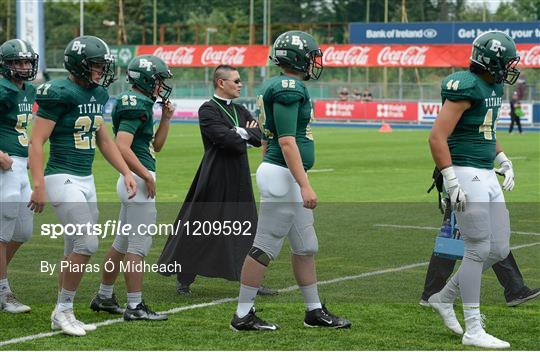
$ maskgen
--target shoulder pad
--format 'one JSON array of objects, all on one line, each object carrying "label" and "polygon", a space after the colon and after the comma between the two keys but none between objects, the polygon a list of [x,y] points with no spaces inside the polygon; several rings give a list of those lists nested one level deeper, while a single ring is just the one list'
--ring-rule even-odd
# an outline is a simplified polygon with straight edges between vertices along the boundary
[{"label": "shoulder pad", "polygon": [[452,74],[448,76],[442,81],[441,86],[441,97],[456,101],[461,100],[477,100],[477,94],[475,94],[476,87],[478,82],[478,77],[472,73],[468,71],[460,71]]},{"label": "shoulder pad", "polygon": [[0,81],[0,89],[5,91],[10,92],[18,93],[18,88],[11,82],[5,78],[1,78]]},{"label": "shoulder pad", "polygon": [[292,104],[306,99],[305,88],[302,82],[299,80],[284,76],[275,82],[271,87],[274,101],[285,105]]},{"label": "shoulder pad", "polygon": [[153,101],[150,105],[147,98],[131,91],[127,91],[122,93],[117,96],[115,112],[120,115],[118,116],[124,119],[138,119],[149,110],[153,105]]},{"label": "shoulder pad", "polygon": [[69,101],[69,89],[65,86],[61,80],[52,80],[54,81],[47,82],[40,85],[36,88],[36,100],[39,104],[41,102],[52,101]]},{"label": "shoulder pad", "polygon": [[9,87],[0,83],[0,101],[8,101],[12,100],[17,93],[17,92],[11,89],[11,87]]}]

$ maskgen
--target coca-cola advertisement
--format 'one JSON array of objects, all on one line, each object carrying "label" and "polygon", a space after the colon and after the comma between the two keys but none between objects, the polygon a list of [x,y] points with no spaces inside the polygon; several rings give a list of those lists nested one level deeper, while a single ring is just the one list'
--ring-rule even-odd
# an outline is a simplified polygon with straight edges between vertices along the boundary
[{"label": "coca-cola advertisement", "polygon": [[137,55],[151,54],[161,58],[171,67],[199,67],[216,66],[224,64],[240,67],[247,67],[266,66],[270,47],[262,45],[239,45],[235,46],[221,45],[206,46],[202,45],[143,45],[137,47]]},{"label": "coca-cola advertisement", "polygon": [[348,120],[370,120],[405,121],[417,121],[417,103],[405,102],[345,102],[334,100],[316,100],[314,103],[314,118],[319,119]]},{"label": "coca-cola advertisement", "polygon": [[[324,65],[328,67],[468,67],[471,50],[471,45],[458,44],[448,45],[428,45],[322,45]],[[529,68],[540,68],[540,45],[528,44],[518,44],[517,47],[521,60],[518,67]]]},{"label": "coca-cola advertisement", "polygon": [[[442,45],[427,45],[320,45],[323,52],[323,62],[326,67],[468,67],[471,50],[471,45],[458,44]],[[219,45],[208,46],[202,45],[145,45],[137,47],[137,55],[149,54],[159,56],[171,67],[199,67],[216,66],[223,64],[241,67],[258,67],[267,66],[270,47],[262,45],[239,45],[235,46]],[[518,67],[527,68],[540,68],[540,45],[530,44],[518,44],[517,49],[521,59]]]}]

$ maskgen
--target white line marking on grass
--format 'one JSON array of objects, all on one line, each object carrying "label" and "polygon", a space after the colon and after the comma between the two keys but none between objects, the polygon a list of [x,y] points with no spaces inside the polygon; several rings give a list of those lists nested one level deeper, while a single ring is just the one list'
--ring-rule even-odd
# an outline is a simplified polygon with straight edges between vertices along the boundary
[{"label": "white line marking on grass", "polygon": [[[398,272],[418,267],[424,266],[429,264],[429,262],[421,262],[398,267],[379,270],[356,275],[346,276],[328,280],[320,281],[319,280],[318,285],[326,285],[340,282],[353,280],[390,273]],[[224,304],[237,301],[237,297],[228,297],[209,302],[174,308],[159,313],[169,314],[173,314],[184,311]],[[54,332],[49,332],[26,336],[3,341],[0,341],[0,347],[39,339],[53,336],[63,333],[60,331],[52,331]],[[100,327],[124,322],[123,318],[118,318],[95,323],[96,327]],[[516,246],[509,248],[512,250],[535,246],[540,244],[540,242],[535,242]],[[298,285],[294,285],[278,290],[278,292],[282,293],[294,291],[298,289]]]},{"label": "white line marking on grass", "polygon": [[[433,230],[438,230],[441,228],[439,227],[415,226],[411,225],[407,225],[387,224],[375,224],[372,226],[378,227],[399,228],[409,229],[428,230],[432,231]],[[511,233],[516,234],[523,235],[527,235],[540,236],[540,233],[532,232],[515,231],[511,231]]]},{"label": "white line marking on grass", "polygon": [[[318,173],[333,172],[336,170],[332,168],[327,168],[329,169],[314,169],[306,171],[309,173]],[[256,176],[256,173],[251,173],[251,176]]]}]

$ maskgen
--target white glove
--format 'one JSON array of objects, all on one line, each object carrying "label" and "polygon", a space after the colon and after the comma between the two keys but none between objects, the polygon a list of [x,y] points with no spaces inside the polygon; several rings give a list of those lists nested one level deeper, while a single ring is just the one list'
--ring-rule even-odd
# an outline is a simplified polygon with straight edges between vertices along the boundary
[{"label": "white glove", "polygon": [[462,189],[456,176],[452,166],[450,166],[440,171],[444,178],[446,190],[450,198],[450,203],[452,210],[459,211],[464,211],[466,202],[466,192]]},{"label": "white glove", "polygon": [[495,162],[499,164],[500,167],[494,170],[496,173],[504,176],[504,180],[502,185],[503,191],[512,191],[515,185],[514,174],[512,163],[502,151],[496,155]]}]

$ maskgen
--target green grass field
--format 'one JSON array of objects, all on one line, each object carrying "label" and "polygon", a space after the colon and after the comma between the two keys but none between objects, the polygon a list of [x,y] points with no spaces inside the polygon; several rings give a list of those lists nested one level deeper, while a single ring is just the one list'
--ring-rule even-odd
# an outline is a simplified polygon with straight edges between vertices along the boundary
[{"label": "green grass field", "polygon": [[[50,315],[56,299],[56,276],[40,272],[40,260],[57,261],[62,257],[63,242],[35,234],[31,241],[22,248],[9,267],[10,286],[22,301],[32,306],[32,312],[24,315],[0,314],[0,349],[15,350],[210,350],[449,350],[464,349],[459,338],[448,333],[435,313],[418,305],[428,261],[432,251],[436,230],[388,227],[384,225],[439,227],[441,219],[434,194],[426,194],[433,166],[427,142],[428,131],[395,130],[392,134],[380,134],[374,129],[315,127],[316,147],[316,164],[310,180],[321,202],[315,213],[320,249],[317,259],[320,295],[332,311],[351,320],[354,324],[350,330],[334,331],[302,328],[304,309],[300,292],[290,287],[295,285],[290,266],[288,248],[286,244],[278,260],[271,265],[264,285],[285,290],[277,296],[256,300],[262,317],[281,326],[281,330],[273,333],[234,333],[228,328],[233,312],[239,283],[215,279],[198,278],[189,297],[178,296],[175,291],[175,280],[151,272],[145,276],[145,300],[154,310],[165,311],[177,308],[167,322],[156,323],[109,321],[120,317],[91,311],[88,306],[99,285],[100,273],[88,273],[84,277],[75,301],[75,314],[83,322],[100,323],[98,330],[80,338],[67,337],[60,334],[36,336],[50,331]],[[511,241],[515,257],[529,287],[540,287],[540,133],[527,133],[521,136],[510,136],[501,131],[498,137],[508,156],[512,159],[517,177],[515,191],[506,194],[513,230],[535,234],[513,234]],[[198,125],[173,125],[166,147],[158,156],[158,182],[159,222],[173,221],[202,156],[202,147]],[[487,316],[487,331],[510,342],[514,350],[540,350],[540,299],[512,309],[506,307],[502,290],[493,272],[484,274],[482,286],[482,312]],[[98,153],[94,169],[102,220],[117,217],[119,206],[115,192],[117,174]],[[154,263],[165,244],[165,237],[156,237],[147,262]],[[92,258],[91,263],[100,263],[112,239],[101,239],[99,253]],[[121,303],[125,303],[125,281],[121,277],[114,288]],[[255,172],[260,159],[259,150],[250,150],[251,172]],[[27,336],[33,338],[6,345],[2,342]],[[36,217],[36,227],[47,219],[47,214]],[[456,311],[461,320],[462,314],[458,304]]]}]

